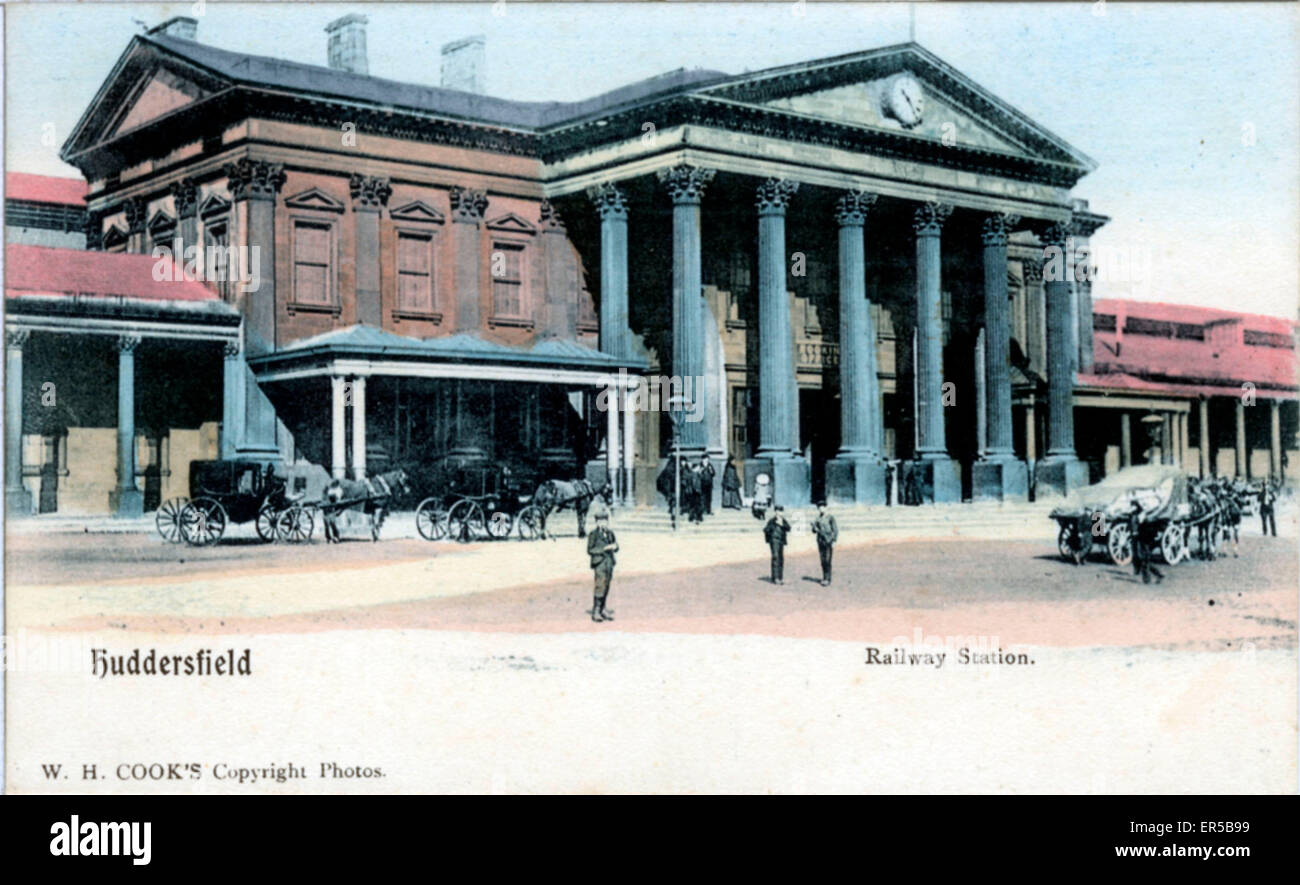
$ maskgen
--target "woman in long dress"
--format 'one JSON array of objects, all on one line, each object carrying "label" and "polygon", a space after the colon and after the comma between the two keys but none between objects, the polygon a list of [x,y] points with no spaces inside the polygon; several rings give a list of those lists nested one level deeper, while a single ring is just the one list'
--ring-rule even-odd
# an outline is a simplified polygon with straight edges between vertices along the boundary
[{"label": "woman in long dress", "polygon": [[722,481],[722,507],[732,509],[742,509],[742,500],[740,492],[740,484],[736,467],[733,458],[729,456],[724,469]]}]

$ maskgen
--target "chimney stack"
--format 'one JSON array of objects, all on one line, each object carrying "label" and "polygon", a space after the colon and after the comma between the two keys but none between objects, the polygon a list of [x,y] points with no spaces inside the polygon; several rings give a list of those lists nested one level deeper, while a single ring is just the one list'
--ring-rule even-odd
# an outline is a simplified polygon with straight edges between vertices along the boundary
[{"label": "chimney stack", "polygon": [[485,87],[485,36],[475,35],[447,43],[441,49],[442,60],[441,67],[441,87],[478,94],[483,94]]},{"label": "chimney stack", "polygon": [[368,74],[368,69],[365,27],[368,21],[366,16],[353,13],[342,17],[330,23],[325,29],[328,36],[327,53],[327,63],[330,68],[361,74]]},{"label": "chimney stack", "polygon": [[198,22],[194,18],[183,16],[175,16],[149,29],[147,33],[151,35],[160,35],[179,38],[192,41],[196,40],[197,26]]}]

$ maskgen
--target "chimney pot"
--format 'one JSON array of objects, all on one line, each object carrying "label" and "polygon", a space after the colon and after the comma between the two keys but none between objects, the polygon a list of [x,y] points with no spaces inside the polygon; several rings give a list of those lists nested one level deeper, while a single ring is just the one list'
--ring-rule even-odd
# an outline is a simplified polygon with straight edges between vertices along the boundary
[{"label": "chimney pot", "polygon": [[325,29],[328,36],[327,51],[327,63],[330,68],[361,74],[368,74],[366,38],[366,25],[368,21],[366,16],[354,13],[344,16],[330,23]]},{"label": "chimney pot", "polygon": [[163,35],[192,41],[196,40],[197,28],[198,23],[196,19],[184,16],[175,16],[149,29],[147,33],[151,35]]},{"label": "chimney pot", "polygon": [[442,62],[441,67],[441,87],[478,94],[485,92],[485,37],[481,35],[474,35],[447,43],[441,49]]}]

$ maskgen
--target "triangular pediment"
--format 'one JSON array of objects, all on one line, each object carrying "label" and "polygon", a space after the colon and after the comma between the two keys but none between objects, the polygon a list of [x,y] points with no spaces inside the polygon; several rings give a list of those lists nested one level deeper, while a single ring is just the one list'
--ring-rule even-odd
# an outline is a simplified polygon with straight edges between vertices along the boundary
[{"label": "triangular pediment", "polygon": [[394,221],[433,223],[443,223],[444,215],[435,208],[422,201],[416,200],[390,210],[390,216]]},{"label": "triangular pediment", "polygon": [[345,211],[345,205],[319,188],[312,188],[284,200],[286,206],[291,208],[300,209],[308,209],[341,213]]},{"label": "triangular pediment", "polygon": [[104,231],[102,237],[102,242],[105,247],[109,247],[125,243],[129,239],[129,235],[125,228],[117,224],[113,224]]},{"label": "triangular pediment", "polygon": [[879,130],[955,146],[1078,166],[1086,170],[1096,166],[1088,157],[916,43],[896,46],[742,75],[701,90],[703,94],[832,123]]},{"label": "triangular pediment", "polygon": [[122,134],[188,105],[207,96],[207,92],[195,83],[163,67],[158,67],[141,79],[134,96],[125,104],[118,119],[108,132],[111,137]]},{"label": "triangular pediment", "polygon": [[536,232],[536,227],[520,216],[514,213],[508,213],[486,222],[486,226],[489,230],[508,231],[531,234]]},{"label": "triangular pediment", "polygon": [[158,209],[147,224],[147,229],[154,234],[167,231],[174,229],[176,225],[176,218],[164,211]]},{"label": "triangular pediment", "polygon": [[212,216],[223,214],[229,211],[232,203],[217,194],[210,194],[207,198],[203,200],[199,207],[199,216],[206,218]]}]

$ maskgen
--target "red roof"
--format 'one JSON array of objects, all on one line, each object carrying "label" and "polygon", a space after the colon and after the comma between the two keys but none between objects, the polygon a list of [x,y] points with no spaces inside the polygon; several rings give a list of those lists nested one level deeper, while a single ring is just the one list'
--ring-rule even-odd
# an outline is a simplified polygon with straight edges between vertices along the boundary
[{"label": "red roof", "polygon": [[5,199],[77,206],[84,206],[87,189],[87,184],[84,180],[49,176],[17,172],[6,172],[5,177]]},{"label": "red roof", "polygon": [[86,295],[102,297],[120,297],[175,301],[206,301],[219,299],[217,293],[204,283],[185,279],[179,268],[168,258],[155,258],[150,255],[112,253],[12,244],[6,246],[4,270],[6,299],[27,295]]},{"label": "red roof", "polygon": [[[1094,315],[1114,317],[1115,330],[1094,328],[1094,375],[1080,375],[1079,382],[1088,386],[1157,390],[1176,395],[1221,395],[1240,392],[1242,382],[1250,382],[1262,389],[1296,389],[1297,383],[1296,323],[1284,318],[1184,305],[1117,299],[1097,299],[1093,305]],[[1147,334],[1127,327],[1134,320],[1174,326],[1146,326]],[[1290,347],[1246,342],[1247,338],[1284,344]]]}]

